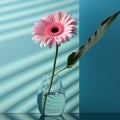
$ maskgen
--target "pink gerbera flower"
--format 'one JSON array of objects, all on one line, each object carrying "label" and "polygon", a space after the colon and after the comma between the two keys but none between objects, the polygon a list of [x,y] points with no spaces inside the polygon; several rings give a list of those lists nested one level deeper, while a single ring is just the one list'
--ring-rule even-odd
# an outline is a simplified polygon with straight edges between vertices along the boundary
[{"label": "pink gerbera flower", "polygon": [[62,42],[65,42],[69,40],[69,37],[72,37],[75,33],[76,35],[76,29],[75,27],[77,23],[76,23],[74,19],[69,16],[71,15],[68,15],[64,12],[57,11],[56,13],[53,13],[49,15],[46,15],[46,17],[42,19],[41,19],[39,23],[35,23],[35,25],[33,29],[32,33],[36,35],[33,38],[33,39],[35,42],[36,43],[40,42],[40,46],[42,46],[40,47],[48,45],[51,48],[53,44],[55,44],[59,46]]}]

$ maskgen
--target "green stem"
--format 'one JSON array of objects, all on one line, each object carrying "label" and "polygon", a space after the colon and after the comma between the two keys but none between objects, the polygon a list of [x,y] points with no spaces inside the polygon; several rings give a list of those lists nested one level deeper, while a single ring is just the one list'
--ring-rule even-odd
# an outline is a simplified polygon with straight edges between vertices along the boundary
[{"label": "green stem", "polygon": [[44,116],[45,112],[45,107],[47,99],[47,95],[49,95],[51,88],[54,76],[55,71],[56,63],[58,52],[58,45],[56,45],[56,50],[54,60],[52,72],[50,83],[48,90],[48,92],[45,96],[43,107],[43,110],[42,111]]},{"label": "green stem", "polygon": [[67,66],[63,68],[54,74],[54,76],[58,74],[68,68],[67,67]]}]

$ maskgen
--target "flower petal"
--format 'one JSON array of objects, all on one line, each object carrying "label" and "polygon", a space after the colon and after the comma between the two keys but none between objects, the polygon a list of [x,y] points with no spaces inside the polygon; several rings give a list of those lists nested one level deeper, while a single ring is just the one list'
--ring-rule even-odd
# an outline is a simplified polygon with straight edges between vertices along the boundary
[{"label": "flower petal", "polygon": [[64,12],[58,11],[55,13],[50,14],[48,15],[47,13],[46,17],[40,20],[39,23],[35,23],[34,27],[33,28],[32,32],[35,36],[31,39],[36,43],[40,42],[40,47],[48,45],[50,49],[52,46],[52,45],[56,44],[60,46],[60,44],[69,40],[69,37],[72,37],[75,33],[76,35],[76,29],[75,27],[77,23],[76,23],[74,19],[70,17],[71,16],[66,14],[68,13]]}]

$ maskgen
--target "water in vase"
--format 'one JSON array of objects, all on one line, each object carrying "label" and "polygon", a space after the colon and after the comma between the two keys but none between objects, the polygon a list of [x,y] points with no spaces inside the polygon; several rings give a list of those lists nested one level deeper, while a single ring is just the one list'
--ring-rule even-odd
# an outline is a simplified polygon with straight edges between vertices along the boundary
[{"label": "water in vase", "polygon": [[[48,96],[47,94],[47,99],[45,109],[45,114],[48,115],[58,115],[62,114],[65,106],[65,94],[64,93],[56,92],[51,92]],[[41,92],[41,94],[38,94],[37,100],[38,104],[38,108],[40,112],[41,114],[42,112],[43,107],[42,107],[44,102],[44,98],[45,94],[44,96]]]}]

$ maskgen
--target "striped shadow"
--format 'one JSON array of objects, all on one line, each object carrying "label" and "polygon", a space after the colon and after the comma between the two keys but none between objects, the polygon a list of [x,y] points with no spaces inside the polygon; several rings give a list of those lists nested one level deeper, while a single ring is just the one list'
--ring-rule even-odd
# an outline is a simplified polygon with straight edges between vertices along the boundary
[{"label": "striped shadow", "polygon": [[[36,1],[28,1],[20,0],[15,1],[11,0],[9,1],[4,1],[0,2],[2,6],[1,7],[2,15],[1,13],[1,18],[0,22],[2,23],[0,33],[1,33],[0,46],[0,55],[2,59],[0,61],[1,68],[0,71],[0,112],[11,113],[39,113],[38,111],[36,98],[39,85],[41,79],[43,74],[51,73],[51,71],[55,49],[54,46],[50,51],[46,48],[40,48],[33,45],[31,31],[34,22],[45,15],[47,13],[53,12],[59,10],[65,11],[71,14],[78,21],[79,18],[78,13],[78,0],[74,0],[68,1],[68,0],[60,2],[52,0],[45,1],[43,0],[39,1],[35,0]],[[78,108],[79,100],[79,63],[75,67],[60,74],[61,75],[61,79],[66,91],[67,100],[65,109],[64,113],[73,112],[79,112],[79,106]],[[76,51],[79,45],[78,35],[73,38],[68,43],[61,45],[58,58],[57,65],[57,70],[65,65],[66,65],[66,58],[72,51]],[[72,102],[72,107],[71,105]]]}]

